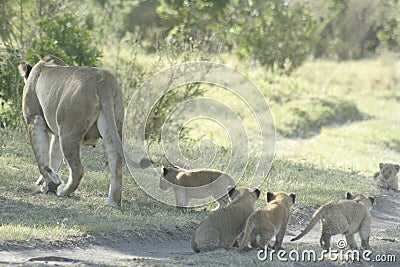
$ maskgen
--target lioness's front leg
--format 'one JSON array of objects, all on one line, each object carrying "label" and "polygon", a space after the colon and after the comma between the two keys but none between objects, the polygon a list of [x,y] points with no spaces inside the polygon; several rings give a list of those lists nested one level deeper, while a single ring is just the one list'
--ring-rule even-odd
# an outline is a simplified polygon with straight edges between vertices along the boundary
[{"label": "lioness's front leg", "polygon": [[[41,174],[44,180],[48,183],[52,182],[57,185],[61,183],[58,175],[51,167],[49,157],[49,143],[48,138],[47,127],[43,117],[39,116],[35,116],[32,122],[28,124],[28,129],[32,146],[34,151],[35,157]],[[42,188],[42,191],[46,189]]]}]

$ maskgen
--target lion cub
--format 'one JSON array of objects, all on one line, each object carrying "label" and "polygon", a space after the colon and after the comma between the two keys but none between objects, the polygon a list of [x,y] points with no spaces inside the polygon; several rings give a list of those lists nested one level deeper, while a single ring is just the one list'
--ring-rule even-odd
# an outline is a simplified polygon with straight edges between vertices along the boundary
[{"label": "lion cub", "polygon": [[384,164],[385,163],[380,163],[379,165],[380,171],[374,174],[374,178],[378,186],[383,188],[385,189],[389,189],[398,190],[398,178],[397,174],[399,173],[400,167],[399,165],[392,164],[388,163]]},{"label": "lion cub", "polygon": [[259,189],[253,189],[253,190],[243,187],[235,187],[229,190],[228,195],[232,199],[231,203],[227,206],[210,213],[210,214],[204,221],[200,223],[191,239],[191,243],[192,249],[196,252],[211,251],[219,248],[223,248],[227,249],[232,248],[237,236],[244,230],[247,218],[253,213],[255,203],[259,197],[260,193]]},{"label": "lion cub", "polygon": [[227,194],[228,188],[235,186],[235,180],[228,174],[221,171],[210,169],[186,170],[175,167],[163,167],[163,174],[160,180],[159,186],[161,190],[166,191],[168,188],[173,187],[176,200],[176,205],[180,207],[188,207],[190,199],[194,198],[199,199],[206,198],[210,196],[217,200],[218,204],[217,208],[226,206],[229,202],[229,198]]},{"label": "lion cub", "polygon": [[308,225],[306,227],[299,235],[291,239],[292,242],[298,240],[307,234],[315,225],[320,219],[321,223],[322,233],[320,240],[320,244],[325,250],[329,250],[331,237],[332,236],[340,234],[344,234],[348,244],[351,249],[356,249],[357,245],[354,238],[355,233],[359,232],[361,240],[361,246],[366,249],[370,249],[369,240],[371,229],[371,218],[370,211],[374,202],[374,198],[361,195],[354,196],[350,193],[347,193],[345,200],[331,201],[317,209]]},{"label": "lion cub", "polygon": [[238,238],[239,245],[239,250],[242,250],[247,247],[250,240],[252,241],[252,246],[263,248],[267,247],[271,239],[275,236],[275,243],[273,248],[276,250],[282,250],[282,243],[291,214],[291,207],[295,202],[296,195],[294,193],[288,194],[284,192],[276,192],[274,193],[268,192],[266,200],[267,204],[264,208],[254,211],[247,220],[245,230]]}]

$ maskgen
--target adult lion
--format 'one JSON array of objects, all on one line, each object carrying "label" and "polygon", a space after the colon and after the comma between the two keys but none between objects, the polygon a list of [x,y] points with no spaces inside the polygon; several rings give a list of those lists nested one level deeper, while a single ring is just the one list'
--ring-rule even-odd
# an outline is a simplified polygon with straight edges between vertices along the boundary
[{"label": "adult lion", "polygon": [[[37,184],[43,184],[42,192],[56,191],[58,196],[67,196],[76,190],[84,174],[80,156],[81,145],[95,145],[99,138],[103,138],[108,157],[108,162],[111,175],[109,193],[106,203],[120,206],[122,189],[122,167],[123,149],[121,141],[124,112],[122,90],[113,75],[106,71],[97,68],[80,66],[69,66],[60,59],[49,54],[32,67],[23,61],[18,68],[25,81],[22,106],[24,119],[27,126],[31,142],[41,175]],[[69,178],[66,184],[58,177],[58,172],[63,156],[69,167]],[[144,159],[139,164],[128,160],[128,164],[132,165],[137,168],[147,168],[152,162]],[[52,135],[49,143],[48,134]]]}]

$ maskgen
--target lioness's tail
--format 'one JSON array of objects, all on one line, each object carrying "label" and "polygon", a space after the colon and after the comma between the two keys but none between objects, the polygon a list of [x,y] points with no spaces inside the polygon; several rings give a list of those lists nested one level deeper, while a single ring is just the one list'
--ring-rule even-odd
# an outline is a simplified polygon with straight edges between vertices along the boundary
[{"label": "lioness's tail", "polygon": [[116,85],[112,84],[113,83],[108,76],[105,80],[104,75],[108,75],[108,73],[102,73],[103,78],[100,82],[106,85],[104,86],[98,87],[97,91],[99,95],[100,100],[101,110],[104,116],[106,123],[111,135],[112,141],[118,153],[126,162],[130,167],[137,168],[145,168],[151,165],[151,161],[147,159],[143,159],[138,163],[134,162],[128,155],[124,155],[122,143],[118,133],[115,116],[114,97],[113,95],[117,93],[112,91],[111,88],[115,88],[115,86],[119,86],[115,80]]},{"label": "lioness's tail", "polygon": [[313,215],[311,220],[304,230],[297,236],[291,239],[291,241],[295,241],[298,240],[303,237],[308,233],[309,233],[312,228],[317,224],[320,219],[324,216],[327,209],[327,206],[323,206],[319,208],[318,208]]}]

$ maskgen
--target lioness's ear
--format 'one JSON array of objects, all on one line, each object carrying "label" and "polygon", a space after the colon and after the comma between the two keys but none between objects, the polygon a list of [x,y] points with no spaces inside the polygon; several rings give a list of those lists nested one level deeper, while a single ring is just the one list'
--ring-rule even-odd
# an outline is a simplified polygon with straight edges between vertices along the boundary
[{"label": "lioness's ear", "polygon": [[267,203],[271,202],[275,197],[274,193],[270,192],[267,192]]},{"label": "lioness's ear", "polygon": [[368,197],[368,198],[371,203],[371,205],[373,205],[375,200],[373,197]]},{"label": "lioness's ear", "polygon": [[292,199],[293,205],[295,203],[296,195],[295,193],[292,193],[289,195]]},{"label": "lioness's ear", "polygon": [[379,167],[381,170],[384,166],[384,164],[383,163],[379,163]]},{"label": "lioness's ear", "polygon": [[27,79],[29,75],[32,68],[29,64],[25,62],[21,62],[19,66],[18,65],[18,69],[21,75],[22,76],[26,79]]},{"label": "lioness's ear", "polygon": [[398,165],[394,165],[394,166],[397,171],[398,173],[400,169],[400,166]]},{"label": "lioness's ear", "polygon": [[346,199],[350,200],[354,199],[354,196],[349,192],[347,192],[346,195]]}]

